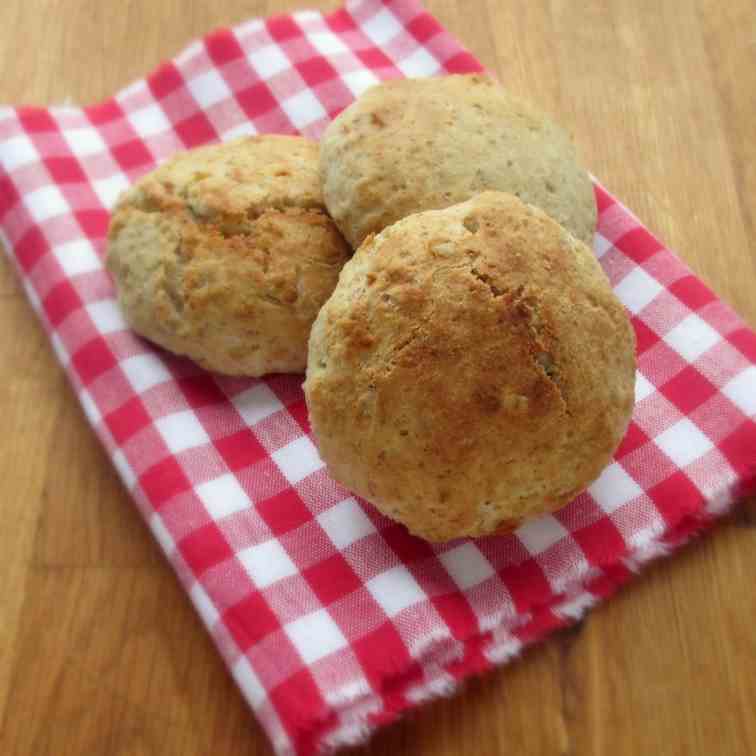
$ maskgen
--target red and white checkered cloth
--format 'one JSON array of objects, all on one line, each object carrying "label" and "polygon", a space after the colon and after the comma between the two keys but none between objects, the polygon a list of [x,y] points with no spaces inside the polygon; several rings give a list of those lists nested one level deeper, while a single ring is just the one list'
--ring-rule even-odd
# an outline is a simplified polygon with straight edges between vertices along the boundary
[{"label": "red and white checkered cloth", "polygon": [[526,645],[579,618],[596,601],[609,595],[647,560],[671,550],[708,525],[756,481],[756,335],[604,189],[596,185],[600,217],[594,248],[618,295],[632,315],[638,342],[637,404],[629,431],[614,460],[587,492],[557,513],[526,525],[510,536],[454,542],[437,548],[415,538],[328,479],[311,438],[299,375],[247,381],[217,377],[158,350],[126,329],[102,262],[109,207],[129,183],[177,150],[246,133],[299,131],[317,138],[329,120],[368,86],[382,78],[477,71],[481,65],[413,0],[356,0],[328,16],[313,11],[249,22],[193,43],[170,62],[102,104],[86,108],[0,108],[0,227],[4,243],[90,421],[214,639],[243,694],[280,754],[305,754],[363,740],[375,728],[422,701],[453,691],[459,679],[510,659]]}]

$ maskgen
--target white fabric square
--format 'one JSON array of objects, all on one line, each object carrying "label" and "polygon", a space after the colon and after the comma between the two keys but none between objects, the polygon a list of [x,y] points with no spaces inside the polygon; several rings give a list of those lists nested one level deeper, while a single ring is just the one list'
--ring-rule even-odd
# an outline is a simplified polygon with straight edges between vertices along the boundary
[{"label": "white fabric square", "polygon": [[63,367],[67,366],[70,360],[70,356],[63,342],[57,332],[51,332],[50,337],[52,346],[57,358]]},{"label": "white fabric square", "polygon": [[363,24],[362,30],[371,40],[376,45],[380,47],[402,32],[403,28],[400,22],[385,8]]},{"label": "white fabric square", "polygon": [[251,546],[238,552],[237,556],[247,573],[259,589],[265,588],[282,579],[297,573],[297,568],[278,540],[273,539],[262,543]]},{"label": "white fabric square", "polygon": [[219,617],[219,613],[213,604],[203,587],[199,582],[195,582],[190,590],[190,597],[196,609],[200,615],[206,627],[210,629],[214,626]]},{"label": "white fabric square", "polygon": [[23,196],[23,201],[35,221],[39,223],[55,216],[65,214],[70,211],[70,207],[59,189],[55,186],[50,185],[42,187]]},{"label": "white fabric square", "polygon": [[390,618],[394,616],[403,610],[415,604],[426,600],[427,596],[411,574],[404,566],[399,565],[378,575],[367,582],[366,586],[373,597]]},{"label": "white fabric square", "polygon": [[701,457],[713,448],[711,440],[699,430],[697,426],[687,418],[683,418],[654,439],[656,443],[678,467],[684,467]]},{"label": "white fabric square", "polygon": [[137,479],[136,475],[121,449],[116,449],[112,456],[113,463],[120,477],[126,488],[130,491],[133,489]]},{"label": "white fabric square", "polygon": [[92,244],[84,240],[77,240],[53,247],[53,253],[66,275],[70,277],[84,273],[93,272],[102,269],[102,264]]},{"label": "white fabric square", "polygon": [[176,65],[180,68],[184,66],[197,56],[203,54],[204,46],[202,42],[198,40],[195,40],[185,47],[174,59]]},{"label": "white fabric square", "polygon": [[476,546],[470,542],[466,542],[438,556],[440,560],[460,589],[465,590],[483,582],[495,574],[491,564]]},{"label": "white fabric square", "polygon": [[100,411],[88,390],[82,389],[79,395],[79,399],[85,414],[91,424],[95,426],[98,425],[102,417]]},{"label": "white fabric square", "polygon": [[525,523],[516,530],[516,534],[528,551],[534,555],[542,553],[568,535],[566,530],[552,515],[548,515]]},{"label": "white fabric square", "polygon": [[310,33],[309,40],[320,53],[326,56],[341,54],[349,51],[349,48],[334,34],[327,31],[322,32]]},{"label": "white fabric square", "polygon": [[153,104],[127,114],[128,119],[142,139],[164,133],[172,128],[170,122],[159,105]]},{"label": "white fabric square", "polygon": [[592,483],[588,490],[605,513],[610,514],[620,507],[642,494],[642,489],[637,483],[623,468],[620,464],[613,462],[602,471],[598,479]]},{"label": "white fabric square", "polygon": [[233,474],[228,473],[202,484],[196,487],[196,492],[209,514],[215,521],[248,508],[251,504],[248,496]]},{"label": "white fabric square", "polygon": [[331,507],[317,516],[317,520],[337,548],[342,550],[358,540],[377,531],[372,523],[356,500],[348,498]]},{"label": "white fabric square", "polygon": [[124,330],[128,328],[127,324],[123,317],[121,310],[113,300],[103,300],[86,305],[86,309],[90,317],[100,333],[105,334]]},{"label": "white fabric square", "polygon": [[104,206],[108,209],[112,209],[121,194],[130,187],[129,181],[121,174],[116,174],[106,179],[98,180],[92,182],[93,189]]},{"label": "white fabric square", "polygon": [[614,288],[614,292],[620,300],[633,314],[637,314],[647,306],[663,290],[663,286],[640,267],[636,267],[619,282]]},{"label": "white fabric square", "polygon": [[423,47],[418,47],[416,51],[406,58],[401,61],[397,64],[398,68],[408,77],[413,78],[426,77],[438,73],[440,66],[439,62]]},{"label": "white fabric square", "polygon": [[172,554],[175,549],[175,541],[163,522],[162,518],[159,513],[155,512],[149,519],[149,524],[151,531],[166,555]]},{"label": "white fabric square", "polygon": [[252,708],[256,709],[266,700],[267,696],[266,692],[250,665],[246,657],[242,656],[232,665],[232,675],[247,701]]},{"label": "white fabric square", "polygon": [[211,69],[205,73],[191,79],[187,82],[189,90],[196,101],[203,109],[208,108],[216,104],[232,97],[231,91],[222,76],[215,70]]},{"label": "white fabric square", "polygon": [[347,646],[347,641],[343,634],[326,609],[320,609],[285,625],[284,630],[306,664],[311,664]]},{"label": "white fabric square", "polygon": [[77,156],[82,157],[106,152],[107,148],[104,141],[96,129],[92,128],[84,127],[75,129],[65,129],[62,133],[72,150]]},{"label": "white fabric square", "polygon": [[343,81],[355,97],[360,96],[365,90],[379,82],[379,79],[371,71],[364,69],[345,74],[341,77]]},{"label": "white fabric square", "polygon": [[7,173],[9,173],[20,166],[35,162],[39,159],[39,155],[35,147],[30,139],[25,135],[21,134],[7,140],[3,143],[0,152],[0,165],[2,165]]},{"label": "white fabric square", "polygon": [[600,259],[614,246],[612,242],[597,232],[594,234],[593,249],[596,257]]},{"label": "white fabric square", "polygon": [[756,366],[750,365],[725,385],[723,392],[745,415],[750,416],[756,415]]},{"label": "white fabric square", "polygon": [[257,130],[250,121],[242,121],[242,122],[227,130],[223,131],[221,135],[222,141],[229,141],[236,138],[246,136],[251,136],[257,134]]},{"label": "white fabric square", "polygon": [[664,341],[680,354],[682,358],[688,362],[693,362],[701,355],[720,341],[722,337],[709,325],[697,315],[692,313],[685,318],[664,336]]},{"label": "white fabric square", "polygon": [[282,102],[281,106],[297,129],[301,129],[325,117],[327,113],[320,102],[311,90],[307,89],[294,96]]},{"label": "white fabric square", "polygon": [[256,51],[250,61],[262,78],[268,79],[285,70],[292,67],[288,59],[277,45],[271,45]]},{"label": "white fabric square", "polygon": [[313,472],[322,468],[324,464],[320,458],[316,448],[310,439],[306,436],[301,436],[288,444],[272,453],[272,457],[284,475],[291,484],[296,484]]},{"label": "white fabric square", "polygon": [[171,380],[171,375],[159,358],[152,353],[136,354],[120,363],[121,367],[135,392],[140,394],[159,384]]},{"label": "white fabric square", "polygon": [[210,441],[209,437],[196,415],[191,409],[167,415],[159,419],[155,423],[161,435],[172,454],[177,454],[190,448],[206,444]]},{"label": "white fabric square", "polygon": [[641,401],[654,393],[656,389],[653,384],[640,373],[640,371],[636,371],[635,390],[635,402],[637,403]]},{"label": "white fabric square", "polygon": [[284,408],[282,404],[267,385],[261,383],[235,396],[232,402],[246,424],[252,426]]}]

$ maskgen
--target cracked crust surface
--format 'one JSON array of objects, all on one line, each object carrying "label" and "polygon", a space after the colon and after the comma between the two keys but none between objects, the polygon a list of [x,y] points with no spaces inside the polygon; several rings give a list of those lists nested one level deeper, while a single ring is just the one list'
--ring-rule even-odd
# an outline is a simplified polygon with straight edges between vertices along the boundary
[{"label": "cracked crust surface", "polygon": [[299,137],[266,135],[247,138],[182,153],[142,179],[122,196],[112,216],[108,239],[107,265],[115,280],[120,304],[130,325],[142,335],[170,351],[188,356],[207,369],[226,374],[257,376],[272,372],[301,372],[305,369],[309,331],[317,312],[332,291],[350,251],[324,208],[318,174],[318,143]]},{"label": "cracked crust surface", "polygon": [[625,431],[634,400],[635,340],[629,321],[592,252],[541,211],[506,193],[487,192],[463,204],[410,216],[367,239],[343,270],[335,291],[319,314],[312,330],[305,393],[320,453],[333,477],[421,536],[436,541],[508,531],[529,517],[551,511],[568,502],[603,470]]},{"label": "cracked crust surface", "polygon": [[596,207],[592,184],[586,172],[577,163],[576,151],[567,132],[526,102],[514,98],[489,77],[476,74],[420,79],[396,79],[371,87],[328,126],[321,143],[321,168],[326,206],[349,242],[356,248],[367,236],[412,213],[430,209],[440,209],[466,200],[486,190],[505,191],[541,208],[580,239],[591,246],[596,224]]}]

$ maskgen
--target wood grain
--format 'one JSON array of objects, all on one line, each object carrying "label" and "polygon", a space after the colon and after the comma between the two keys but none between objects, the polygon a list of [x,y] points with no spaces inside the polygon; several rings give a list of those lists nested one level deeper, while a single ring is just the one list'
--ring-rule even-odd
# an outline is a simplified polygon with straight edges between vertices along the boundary
[{"label": "wood grain", "polygon": [[[4,754],[221,755],[270,753],[264,737],[243,704],[199,622],[89,430],[8,263],[0,268],[0,407],[4,427],[0,471],[3,488],[0,545],[0,751]],[[756,98],[756,54],[753,0],[607,0],[597,3],[546,0],[507,4],[495,0],[429,0],[428,7],[514,90],[534,99],[573,130],[588,167],[755,326]],[[414,754],[633,755],[637,754],[742,755],[756,754],[756,590],[756,519],[752,503],[710,537],[657,567],[570,632],[550,640],[505,669],[469,684],[464,695],[428,707],[377,737],[364,753],[396,756]],[[307,4],[328,9],[336,2],[125,0],[117,5],[96,0],[4,0],[0,28],[0,102],[91,102],[108,95],[212,27]]]}]

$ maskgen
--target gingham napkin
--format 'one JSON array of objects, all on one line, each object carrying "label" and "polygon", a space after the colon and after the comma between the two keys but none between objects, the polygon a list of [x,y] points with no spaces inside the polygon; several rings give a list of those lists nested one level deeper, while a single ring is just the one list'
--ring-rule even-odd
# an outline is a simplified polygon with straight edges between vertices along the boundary
[{"label": "gingham napkin", "polygon": [[307,12],[246,23],[193,43],[173,60],[104,103],[86,108],[0,108],[0,229],[6,247],[90,421],[214,639],[240,689],[280,754],[304,754],[362,740],[378,726],[425,699],[452,692],[460,679],[511,659],[526,645],[579,618],[596,600],[608,596],[646,560],[669,551],[708,525],[756,481],[756,335],[622,206],[597,184],[600,219],[594,249],[636,328],[639,365],[634,420],[614,460],[589,491],[556,514],[526,525],[510,536],[432,546],[415,538],[329,480],[311,440],[299,375],[255,380],[219,378],[158,350],[126,329],[102,263],[109,208],[123,188],[176,150],[249,132],[301,132],[317,138],[329,120],[366,87],[382,78],[480,70],[480,65],[413,0],[357,0],[329,15]]}]

